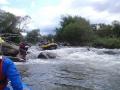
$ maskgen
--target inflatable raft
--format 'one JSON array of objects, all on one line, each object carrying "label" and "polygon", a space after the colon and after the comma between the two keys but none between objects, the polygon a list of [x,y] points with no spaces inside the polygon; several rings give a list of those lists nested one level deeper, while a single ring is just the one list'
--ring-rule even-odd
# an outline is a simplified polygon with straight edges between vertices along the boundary
[{"label": "inflatable raft", "polygon": [[48,50],[57,49],[57,44],[55,43],[51,43],[43,45],[40,47],[44,50]]}]

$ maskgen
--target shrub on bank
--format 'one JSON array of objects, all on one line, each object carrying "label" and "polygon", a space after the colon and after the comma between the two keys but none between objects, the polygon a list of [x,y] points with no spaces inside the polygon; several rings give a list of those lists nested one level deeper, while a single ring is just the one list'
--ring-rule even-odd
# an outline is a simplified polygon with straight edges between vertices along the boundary
[{"label": "shrub on bank", "polygon": [[108,48],[112,49],[116,48],[120,48],[120,39],[118,38],[96,38],[93,43],[93,47],[104,48]]}]

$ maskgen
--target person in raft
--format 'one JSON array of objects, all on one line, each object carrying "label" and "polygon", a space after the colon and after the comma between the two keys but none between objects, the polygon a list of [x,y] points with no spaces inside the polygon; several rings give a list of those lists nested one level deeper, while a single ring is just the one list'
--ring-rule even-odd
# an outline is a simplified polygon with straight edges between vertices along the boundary
[{"label": "person in raft", "polygon": [[[4,56],[4,53],[2,53],[1,48],[0,49],[1,53],[0,54],[0,90],[10,90],[9,86],[8,88],[7,85],[9,80],[11,85],[13,89],[14,90],[24,90],[23,87],[21,78],[19,73],[18,70],[17,70],[15,65],[12,60]],[[3,41],[1,37],[0,36],[0,48],[2,46],[2,43],[4,43],[4,39]]]}]

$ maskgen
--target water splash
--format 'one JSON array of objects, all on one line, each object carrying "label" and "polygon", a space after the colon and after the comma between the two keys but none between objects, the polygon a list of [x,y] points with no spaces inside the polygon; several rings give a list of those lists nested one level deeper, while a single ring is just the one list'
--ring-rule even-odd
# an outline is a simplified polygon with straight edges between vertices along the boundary
[{"label": "water splash", "polygon": [[[54,50],[50,50],[42,51],[38,48],[35,46],[34,46],[29,49],[30,53],[27,57],[28,57],[28,61],[24,64],[22,63],[18,66],[20,66],[20,69],[24,67],[27,67],[27,69],[25,69],[28,74],[28,76],[24,76],[23,80],[29,84],[33,90],[82,90],[119,90],[120,80],[120,66],[120,49],[100,49],[92,48],[88,49],[87,47],[68,47]],[[56,54],[56,59],[47,59],[49,60],[41,59],[37,59],[37,55],[41,52],[51,52]]]}]

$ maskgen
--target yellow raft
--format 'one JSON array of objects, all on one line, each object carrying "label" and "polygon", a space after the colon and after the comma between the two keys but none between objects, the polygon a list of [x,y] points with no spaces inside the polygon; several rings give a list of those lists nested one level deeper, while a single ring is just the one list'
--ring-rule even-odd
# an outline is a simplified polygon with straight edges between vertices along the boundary
[{"label": "yellow raft", "polygon": [[55,43],[48,43],[50,44],[43,45],[40,47],[44,50],[48,50],[57,49],[57,44]]}]

